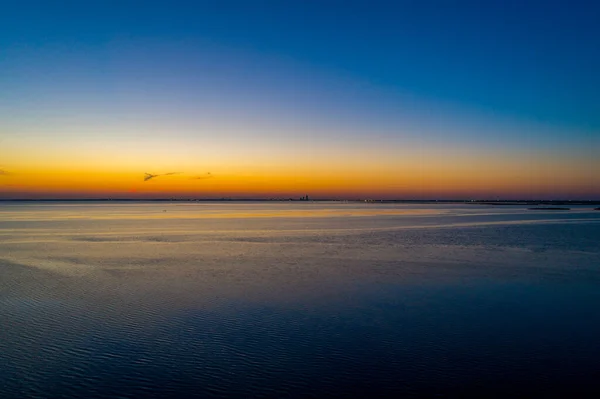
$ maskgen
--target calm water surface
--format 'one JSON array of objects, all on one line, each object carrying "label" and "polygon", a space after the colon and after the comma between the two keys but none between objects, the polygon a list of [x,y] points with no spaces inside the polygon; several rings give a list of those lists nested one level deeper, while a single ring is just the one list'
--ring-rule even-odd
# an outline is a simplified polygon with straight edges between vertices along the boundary
[{"label": "calm water surface", "polygon": [[600,387],[600,213],[589,207],[575,207],[569,212],[531,211],[518,206],[414,205],[338,203],[0,203],[0,398],[118,397],[283,398],[340,397],[599,397]]}]

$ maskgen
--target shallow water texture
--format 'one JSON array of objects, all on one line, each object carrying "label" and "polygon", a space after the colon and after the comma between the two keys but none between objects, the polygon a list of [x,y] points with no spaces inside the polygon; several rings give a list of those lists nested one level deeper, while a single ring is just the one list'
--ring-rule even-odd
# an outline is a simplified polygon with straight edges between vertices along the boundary
[{"label": "shallow water texture", "polygon": [[567,212],[531,211],[519,206],[457,205],[414,205],[343,203],[4,203],[0,203],[0,398],[116,397],[128,398],[176,396],[208,398],[415,397],[567,397],[600,395],[600,213],[582,205]]}]

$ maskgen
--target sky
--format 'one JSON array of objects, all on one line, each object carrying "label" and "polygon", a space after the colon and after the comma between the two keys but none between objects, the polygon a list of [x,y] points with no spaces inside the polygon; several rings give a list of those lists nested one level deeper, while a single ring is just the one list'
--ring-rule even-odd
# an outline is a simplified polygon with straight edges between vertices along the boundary
[{"label": "sky", "polygon": [[[592,1],[326,1],[51,1],[6,1],[0,16],[0,198],[297,198],[307,194],[313,198],[367,199],[600,199],[600,3]],[[145,173],[158,176],[146,180]]]}]

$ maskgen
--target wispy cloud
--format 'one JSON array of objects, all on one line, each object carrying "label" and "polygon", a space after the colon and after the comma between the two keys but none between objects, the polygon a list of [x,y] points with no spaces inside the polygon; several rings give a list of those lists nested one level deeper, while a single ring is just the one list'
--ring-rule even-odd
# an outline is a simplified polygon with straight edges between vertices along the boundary
[{"label": "wispy cloud", "polygon": [[155,174],[145,173],[144,176],[144,181],[148,181],[154,178],[162,176],[166,176],[179,174],[182,172],[168,172],[170,173],[159,174]]},{"label": "wispy cloud", "polygon": [[200,180],[212,178],[215,176],[209,172],[208,173],[201,175],[194,176],[189,179],[196,180]]},{"label": "wispy cloud", "polygon": [[10,176],[11,174],[11,173],[4,169],[0,169],[0,176]]}]

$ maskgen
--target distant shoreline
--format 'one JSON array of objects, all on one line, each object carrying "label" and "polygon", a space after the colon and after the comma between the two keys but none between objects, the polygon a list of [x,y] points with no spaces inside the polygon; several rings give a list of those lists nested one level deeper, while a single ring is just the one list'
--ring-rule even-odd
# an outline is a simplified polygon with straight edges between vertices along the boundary
[{"label": "distant shoreline", "polygon": [[180,202],[184,203],[189,202],[298,202],[302,203],[321,202],[362,203],[383,203],[414,204],[471,204],[503,206],[544,205],[588,205],[595,206],[600,205],[600,200],[508,200],[504,201],[492,200],[430,200],[426,199],[420,200],[406,200],[364,199],[344,200],[336,199],[318,198],[309,200],[299,199],[266,199],[262,198],[230,199],[225,198],[219,199],[182,199],[164,198],[142,199],[128,199],[126,198],[118,199],[95,198],[97,199],[0,199],[0,203],[5,202]]}]

